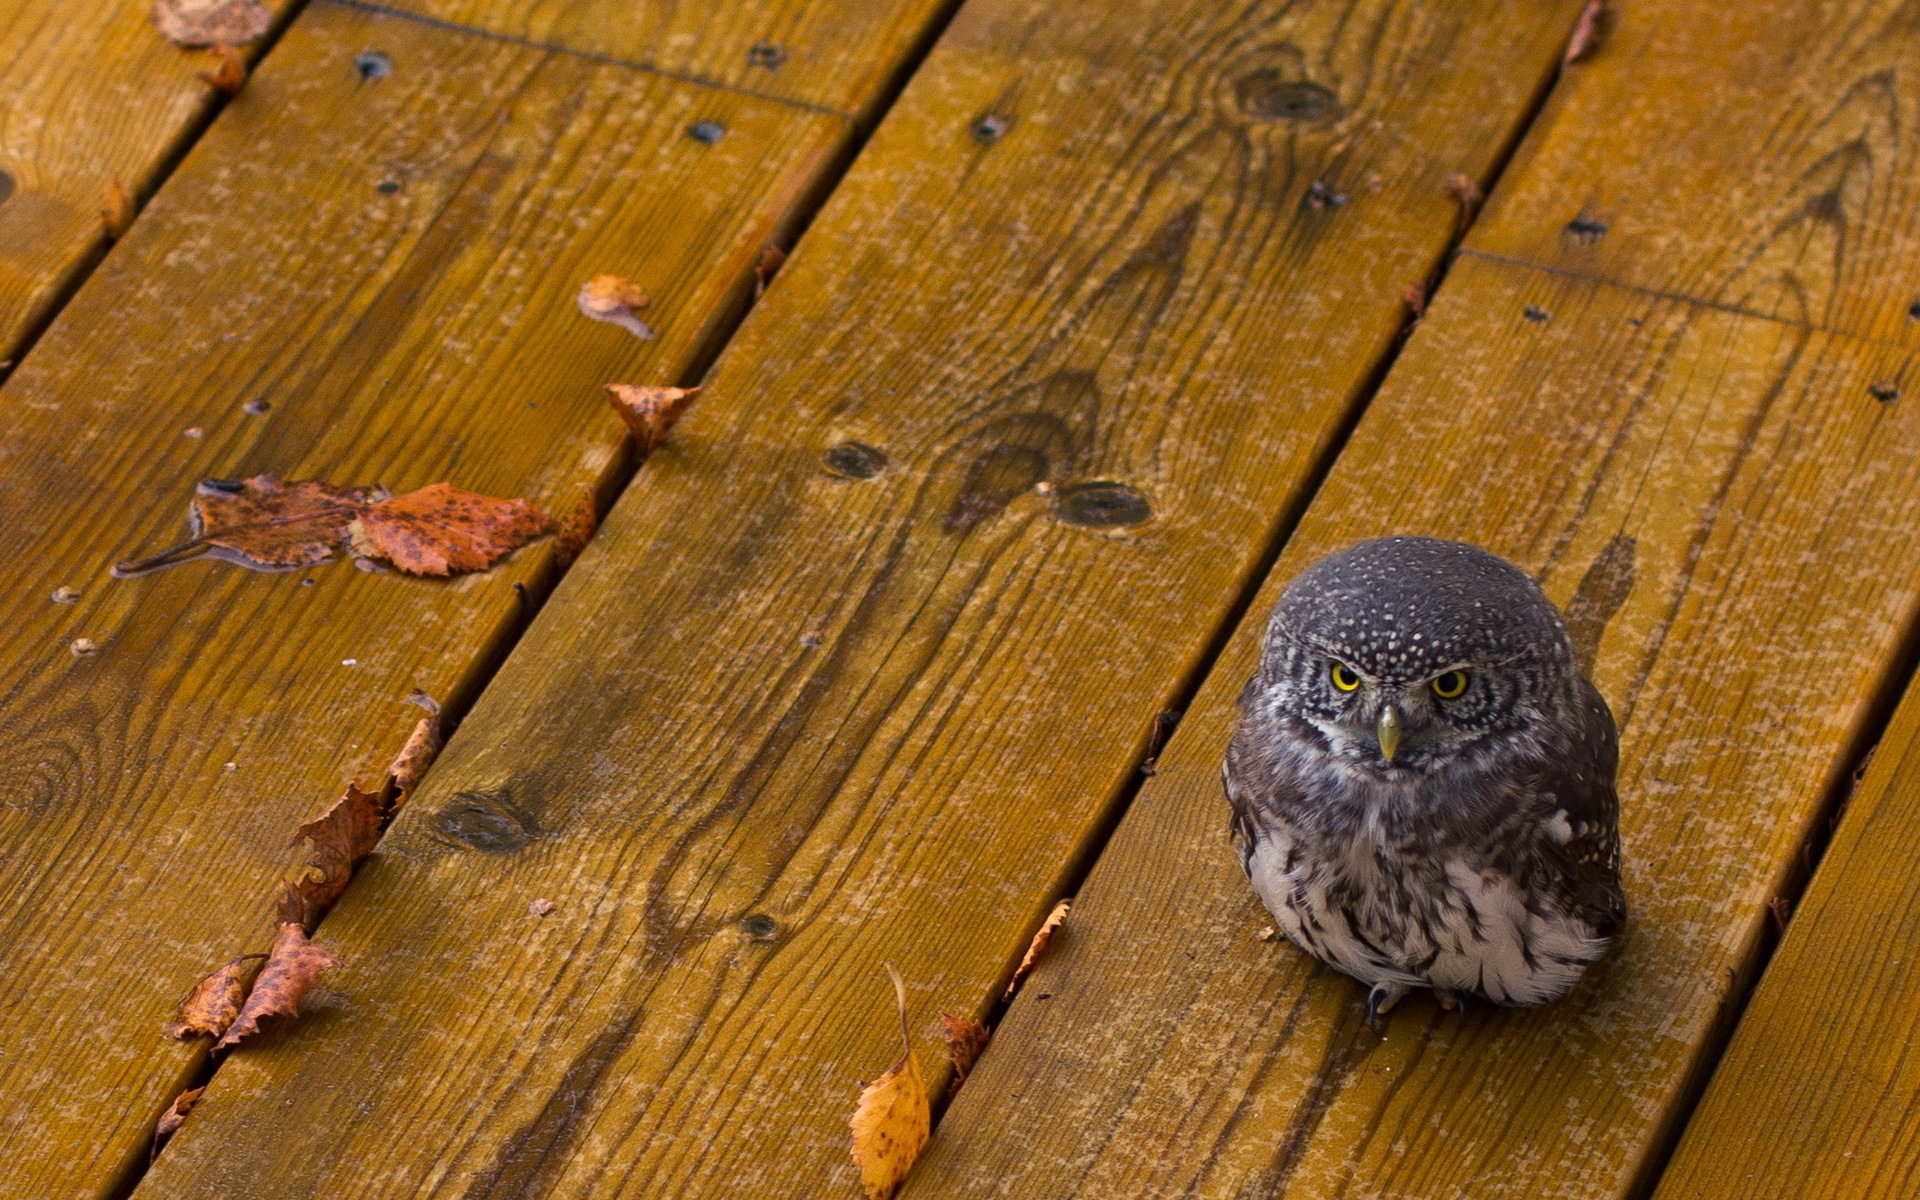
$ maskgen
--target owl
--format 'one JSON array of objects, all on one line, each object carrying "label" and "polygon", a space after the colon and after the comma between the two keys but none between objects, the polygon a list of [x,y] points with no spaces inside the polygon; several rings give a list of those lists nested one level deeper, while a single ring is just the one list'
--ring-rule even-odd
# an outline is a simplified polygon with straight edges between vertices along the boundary
[{"label": "owl", "polygon": [[1561,616],[1529,577],[1507,561],[1469,544],[1399,535],[1368,541],[1322,558],[1290,582],[1269,621],[1258,668],[1241,693],[1239,720],[1223,765],[1233,841],[1255,891],[1287,937],[1307,953],[1366,984],[1371,1026],[1411,989],[1430,988],[1447,1008],[1467,994],[1510,1006],[1540,1005],[1564,995],[1606,950],[1624,921],[1615,783],[1619,739],[1608,704],[1580,672]]}]

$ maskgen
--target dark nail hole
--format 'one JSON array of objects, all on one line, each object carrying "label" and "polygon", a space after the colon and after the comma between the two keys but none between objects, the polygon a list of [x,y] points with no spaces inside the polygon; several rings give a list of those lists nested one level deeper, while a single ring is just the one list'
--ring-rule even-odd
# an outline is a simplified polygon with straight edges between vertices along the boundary
[{"label": "dark nail hole", "polygon": [[385,195],[391,195],[400,191],[402,186],[399,181],[391,179],[385,179],[375,185],[375,191]]},{"label": "dark nail hole", "polygon": [[787,61],[788,55],[784,48],[776,43],[762,41],[754,44],[748,52],[748,60],[751,65],[768,69],[777,68]]},{"label": "dark nail hole", "polygon": [[1147,500],[1137,492],[1122,484],[1104,481],[1095,481],[1063,489],[1056,494],[1055,511],[1057,518],[1066,523],[1089,528],[1115,528],[1139,524],[1147,519],[1151,511]]},{"label": "dark nail hole", "polygon": [[1878,381],[1870,386],[1869,391],[1875,399],[1883,403],[1891,403],[1899,398],[1899,389],[1895,383],[1888,381]]},{"label": "dark nail hole", "polygon": [[991,113],[981,115],[972,125],[970,130],[972,138],[983,144],[991,144],[1003,138],[1010,127],[1010,121],[1003,117]]},{"label": "dark nail hole", "polygon": [[849,441],[830,448],[823,457],[825,468],[829,473],[851,479],[872,479],[881,474],[887,465],[887,456],[880,450],[867,444]]},{"label": "dark nail hole", "polygon": [[1917,301],[1908,308],[1908,315],[1913,319],[1920,320],[1920,301]]},{"label": "dark nail hole", "polygon": [[1547,321],[1550,315],[1547,310],[1538,305],[1527,305],[1523,313],[1526,320],[1537,323]]},{"label": "dark nail hole", "polygon": [[382,79],[390,75],[393,70],[393,62],[385,53],[369,49],[355,56],[354,63],[355,67],[363,81]]},{"label": "dark nail hole", "polygon": [[777,935],[778,927],[776,920],[771,916],[763,914],[754,914],[743,918],[740,924],[743,932],[748,938],[758,941],[770,941]]},{"label": "dark nail hole", "polygon": [[711,145],[716,143],[727,133],[724,125],[714,121],[701,121],[691,126],[688,130],[688,136],[703,144]]},{"label": "dark nail hole", "polygon": [[501,795],[490,793],[460,793],[432,816],[431,823],[439,832],[456,841],[483,852],[502,853],[516,850],[530,841],[535,831],[525,817],[513,809]]},{"label": "dark nail hole", "polygon": [[271,406],[269,402],[261,397],[248,401],[242,406],[245,413],[253,416],[263,415],[269,411]]},{"label": "dark nail hole", "polygon": [[310,587],[315,585],[315,581],[311,578],[303,578],[300,585]]},{"label": "dark nail hole", "polygon": [[0,203],[4,203],[15,191],[17,186],[12,176],[4,170],[0,170]]},{"label": "dark nail hole", "polygon": [[1583,245],[1589,245],[1595,242],[1609,230],[1607,224],[1599,220],[1582,216],[1574,219],[1567,224],[1566,231],[1578,242]]},{"label": "dark nail hole", "polygon": [[1347,195],[1336,192],[1323,181],[1315,181],[1308,186],[1304,201],[1309,208],[1320,210],[1342,206],[1349,200]]},{"label": "dark nail hole", "polygon": [[1287,81],[1277,69],[1263,68],[1240,78],[1235,85],[1236,99],[1243,112],[1254,118],[1308,122],[1324,120],[1339,115],[1341,107],[1336,96],[1324,86],[1304,81]]}]

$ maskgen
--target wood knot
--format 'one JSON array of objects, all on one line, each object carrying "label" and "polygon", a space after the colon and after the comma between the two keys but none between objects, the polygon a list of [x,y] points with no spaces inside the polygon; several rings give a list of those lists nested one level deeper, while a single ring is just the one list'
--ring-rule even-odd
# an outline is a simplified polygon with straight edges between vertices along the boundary
[{"label": "wood knot", "polygon": [[431,816],[430,822],[435,830],[453,841],[487,853],[508,853],[519,849],[528,843],[538,832],[531,817],[514,805],[509,794],[503,790],[488,792],[462,792]]},{"label": "wood knot", "polygon": [[1341,106],[1335,94],[1321,85],[1305,81],[1287,79],[1277,68],[1261,68],[1241,77],[1234,85],[1237,102],[1247,116],[1262,120],[1283,120],[1297,122],[1318,122],[1340,116]]},{"label": "wood knot", "polygon": [[1146,499],[1135,490],[1119,483],[1104,481],[1094,481],[1062,489],[1056,493],[1054,508],[1056,518],[1065,523],[1082,527],[1105,529],[1132,526],[1145,521],[1151,515],[1151,508]]},{"label": "wood knot", "polygon": [[831,447],[823,456],[824,468],[828,473],[845,478],[863,480],[875,478],[883,472],[888,464],[887,455],[877,448],[857,441],[847,441]]}]

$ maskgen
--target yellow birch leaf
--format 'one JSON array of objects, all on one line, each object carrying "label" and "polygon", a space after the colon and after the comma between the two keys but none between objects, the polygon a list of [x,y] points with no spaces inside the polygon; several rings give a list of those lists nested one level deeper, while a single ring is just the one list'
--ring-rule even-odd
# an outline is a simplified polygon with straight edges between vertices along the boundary
[{"label": "yellow birch leaf", "polygon": [[926,1083],[910,1043],[905,984],[891,960],[885,964],[894,985],[901,1026],[904,1053],[896,1063],[863,1089],[850,1123],[852,1156],[869,1200],[889,1200],[929,1138],[930,1112]]}]

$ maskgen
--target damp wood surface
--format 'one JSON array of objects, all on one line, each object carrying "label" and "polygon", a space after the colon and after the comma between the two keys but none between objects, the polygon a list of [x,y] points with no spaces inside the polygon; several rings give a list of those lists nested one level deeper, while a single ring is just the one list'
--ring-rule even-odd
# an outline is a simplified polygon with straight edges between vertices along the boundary
[{"label": "damp wood surface", "polygon": [[[1896,673],[1920,611],[1914,523],[1920,516],[1920,411],[1911,402],[1911,338],[1888,314],[1903,285],[1883,257],[1916,231],[1894,171],[1822,175],[1837,153],[1889,164],[1913,157],[1911,121],[1861,121],[1842,139],[1805,114],[1836,112],[1866,93],[1911,112],[1915,82],[1883,68],[1888,49],[1860,30],[1913,40],[1892,2],[1833,13],[1771,3],[1695,39],[1691,5],[1620,4],[1616,31],[1594,59],[1571,67],[1508,170],[1436,299],[1088,880],[1050,955],[1006,1016],[902,1193],[911,1200],[972,1196],[1629,1197],[1649,1187],[1747,990],[1774,897],[1789,886]],[[1265,620],[1284,582],[1319,555],[1367,536],[1399,532],[1463,538],[1514,558],[1598,645],[1593,677],[1622,722],[1622,821],[1631,922],[1618,950],[1566,1001],[1536,1012],[1477,1009],[1446,1015],[1424,994],[1401,1003],[1380,1038],[1365,1029],[1362,989],[1275,938],[1229,847],[1218,768]],[[1661,173],[1704,163],[1697,193],[1677,203]],[[1584,213],[1605,220],[1605,234],[1581,245],[1565,229]],[[1797,74],[1750,69],[1788,45]],[[1749,139],[1770,127],[1777,156],[1755,156]],[[1727,1122],[1743,1122],[1748,1096],[1729,1092]],[[1686,71],[1659,35],[1692,47]],[[1706,98],[1740,94],[1737,114]]]},{"label": "damp wood surface", "polygon": [[[146,1159],[153,1121],[198,1069],[202,1048],[164,1039],[161,1027],[199,976],[235,955],[268,947],[278,881],[301,860],[292,831],[332,803],[348,780],[374,787],[420,713],[401,701],[416,686],[458,708],[558,572],[552,542],[536,543],[493,571],[449,581],[367,574],[342,561],[279,575],[205,561],[134,579],[110,579],[110,565],[183,541],[195,481],[266,473],[406,490],[441,480],[567,515],[616,482],[628,450],[601,383],[673,384],[705,360],[748,301],[761,247],[786,237],[845,157],[852,126],[833,115],[319,0],[307,10],[0,391],[0,587],[10,615],[0,650],[0,958],[7,1032],[0,1058],[0,1197],[112,1195]],[[575,289],[601,271],[629,275],[651,295],[652,342],[578,314]],[[372,48],[390,57],[392,73],[364,80],[354,58]],[[714,145],[686,136],[701,119],[725,124]]]},{"label": "damp wood surface", "polygon": [[722,5],[706,0],[541,0],[387,0],[383,7],[538,44],[561,47],[837,113],[866,122],[876,116],[893,83],[914,60],[961,0],[736,0]]},{"label": "damp wood surface", "polygon": [[1913,967],[1920,945],[1920,712],[1920,693],[1910,688],[1841,818],[1837,830],[1660,1182],[1655,1200],[1738,1200],[1755,1195],[1793,1200],[1894,1200],[1920,1193],[1920,1075],[1910,1050],[1920,1035],[1920,975]]},{"label": "damp wood surface", "polygon": [[[1773,897],[1789,877],[1920,608],[1920,407],[1882,404],[1868,391],[1876,379],[1909,366],[1906,351],[1515,266],[1463,257],[1340,459],[1258,599],[1082,889],[1071,916],[952,1106],[904,1192],[905,1197],[1022,1196],[1629,1197],[1685,1111],[1689,1080],[1714,1046],[1725,1006],[1739,997]],[[1424,992],[1403,1001],[1376,1036],[1364,1024],[1364,989],[1275,937],[1228,844],[1218,765],[1278,587],[1316,557],[1367,536],[1413,532],[1472,541],[1516,560],[1564,607],[1582,590],[1619,600],[1602,629],[1593,679],[1622,722],[1622,827],[1630,923],[1620,945],[1570,997],[1546,1009],[1445,1012]]]},{"label": "damp wood surface", "polygon": [[1578,5],[1347,3],[1135,6],[985,0],[963,8],[706,382],[701,399],[638,477],[476,705],[421,791],[318,934],[344,960],[296,1027],[228,1060],[137,1196],[857,1196],[845,1125],[861,1086],[899,1056],[886,959],[906,977],[915,1050],[931,1068],[938,1010],[982,1016],[1137,765],[1157,714],[1178,695],[1402,325],[1402,283],[1426,278],[1458,222],[1446,176],[1488,173],[1548,76]]},{"label": "damp wood surface", "polygon": [[[101,211],[110,184],[117,180],[138,198],[149,194],[166,161],[179,150],[213,106],[215,92],[197,76],[215,65],[212,55],[179,48],[160,35],[150,22],[151,0],[0,0],[0,360],[11,360],[79,275],[93,264],[108,242]],[[288,10],[290,0],[273,0],[267,6],[278,15]]]}]

